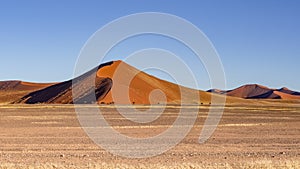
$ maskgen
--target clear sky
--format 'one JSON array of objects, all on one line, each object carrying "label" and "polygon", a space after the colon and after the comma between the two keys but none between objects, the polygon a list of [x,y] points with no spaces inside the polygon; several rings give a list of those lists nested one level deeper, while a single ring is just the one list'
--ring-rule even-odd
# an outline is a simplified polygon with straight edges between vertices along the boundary
[{"label": "clear sky", "polygon": [[[191,22],[202,30],[212,42],[217,50],[224,66],[228,88],[234,88],[244,84],[256,83],[276,88],[285,86],[292,89],[300,91],[300,80],[299,76],[300,66],[300,1],[296,0],[262,0],[250,0],[246,1],[234,0],[182,1],[174,0],[117,0],[104,1],[54,0],[18,0],[1,0],[0,5],[0,80],[19,80],[39,82],[51,82],[67,80],[72,78],[75,63],[81,48],[92,34],[107,23],[122,16],[139,12],[161,12],[173,14],[183,18]],[[129,54],[120,49],[111,59],[117,60]],[[199,87],[205,90],[209,89],[209,85],[204,82]],[[143,37],[138,41],[148,38],[155,42],[155,37]],[[134,50],[134,42],[129,43]]]}]

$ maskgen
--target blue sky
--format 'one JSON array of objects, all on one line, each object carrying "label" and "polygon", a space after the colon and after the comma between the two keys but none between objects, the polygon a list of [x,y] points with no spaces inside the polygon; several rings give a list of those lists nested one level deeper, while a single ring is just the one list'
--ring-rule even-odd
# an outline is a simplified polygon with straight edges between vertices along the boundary
[{"label": "blue sky", "polygon": [[[16,79],[25,81],[44,82],[62,81],[72,78],[75,63],[81,48],[92,34],[107,23],[122,16],[140,12],[163,12],[179,16],[191,22],[205,33],[217,49],[225,70],[228,88],[234,88],[243,84],[256,83],[276,88],[285,86],[292,89],[300,91],[300,80],[299,76],[300,68],[300,1],[294,0],[287,1],[281,0],[273,1],[269,0],[259,1],[240,1],[236,0],[216,1],[183,1],[170,0],[162,1],[155,0],[143,1],[138,0],[110,1],[48,0],[41,1],[37,0],[18,1],[14,0],[1,0],[0,5],[0,55],[1,59],[0,68],[0,80],[12,80]],[[190,65],[195,68],[199,67],[198,79],[200,83],[198,87],[205,90],[211,88],[204,73],[200,65]],[[110,58],[116,60],[129,55],[128,51],[120,49]],[[154,42],[156,37],[142,37],[135,42],[140,42],[148,38]],[[134,41],[128,44],[131,49],[135,49]],[[154,47],[149,44],[139,47]],[[164,76],[157,73],[160,78]],[[163,44],[163,40],[159,44]]]}]

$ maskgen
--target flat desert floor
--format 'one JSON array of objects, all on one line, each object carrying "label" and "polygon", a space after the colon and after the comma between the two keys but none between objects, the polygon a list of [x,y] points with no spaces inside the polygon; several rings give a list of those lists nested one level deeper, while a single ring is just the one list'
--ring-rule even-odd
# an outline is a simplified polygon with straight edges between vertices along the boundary
[{"label": "flat desert floor", "polygon": [[[185,112],[199,110],[198,117],[192,129],[185,138],[176,146],[160,155],[148,158],[140,158],[136,159],[120,157],[107,152],[92,141],[86,134],[79,124],[73,105],[0,105],[0,168],[300,168],[300,104],[279,103],[274,104],[244,105],[227,105],[217,128],[211,137],[203,144],[198,143],[199,136],[208,112],[209,106],[185,106],[168,105],[162,116],[149,124],[138,124],[122,118],[113,105],[109,105],[100,107],[107,121],[120,133],[133,137],[149,137],[157,135],[170,127],[176,118],[180,108]],[[137,106],[138,109],[146,110],[148,106]]]}]

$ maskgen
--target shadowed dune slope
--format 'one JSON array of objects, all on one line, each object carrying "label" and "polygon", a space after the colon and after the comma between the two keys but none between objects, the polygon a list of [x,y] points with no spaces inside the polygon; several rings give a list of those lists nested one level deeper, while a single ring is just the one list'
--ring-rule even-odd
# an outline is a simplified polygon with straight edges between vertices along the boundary
[{"label": "shadowed dune slope", "polygon": [[[66,104],[70,104],[76,101],[76,103],[92,103],[97,99],[102,99],[108,92],[111,88],[112,84],[112,80],[110,78],[106,78],[96,77],[95,72],[102,67],[113,63],[111,62],[100,65],[99,67],[98,67],[78,77],[73,80],[69,80],[61,83],[55,84],[46,88],[30,93],[26,95],[13,103],[26,103],[30,104],[41,103],[47,103]],[[73,99],[72,87],[77,97],[74,101]],[[92,85],[88,85],[92,82],[95,82],[94,86]],[[72,86],[73,82],[75,84]]]}]

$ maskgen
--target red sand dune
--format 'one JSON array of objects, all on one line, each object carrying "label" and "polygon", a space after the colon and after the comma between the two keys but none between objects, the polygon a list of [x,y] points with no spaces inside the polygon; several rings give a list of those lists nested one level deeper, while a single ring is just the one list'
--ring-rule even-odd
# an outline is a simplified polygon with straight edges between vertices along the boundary
[{"label": "red sand dune", "polygon": [[227,94],[225,95],[230,96],[248,99],[282,99],[289,100],[300,99],[300,93],[298,92],[292,91],[286,88],[276,89],[272,89],[261,85],[255,84],[248,84],[250,85],[245,85],[232,90],[224,91],[216,90],[218,89],[208,91],[213,92],[220,94]]},{"label": "red sand dune", "polygon": [[16,81],[4,81],[0,82],[0,90],[2,91],[6,90],[5,91],[11,90],[9,91],[16,90],[36,90],[47,87],[54,84],[55,83],[34,83],[30,82]]},{"label": "red sand dune", "polygon": [[255,84],[248,84],[250,85],[245,85],[233,90],[229,91],[226,92],[227,95],[230,96],[245,98],[266,98],[270,99],[277,98],[278,96],[274,94],[272,89],[267,88],[267,87]]},{"label": "red sand dune", "polygon": [[[49,103],[68,104],[75,103],[92,103],[96,102],[102,104],[109,104],[113,103],[120,104],[170,104],[178,104],[182,102],[186,104],[210,104],[212,95],[216,96],[216,99],[226,97],[226,103],[241,103],[247,101],[241,98],[252,99],[299,99],[300,96],[298,92],[292,91],[286,88],[278,89],[272,89],[256,84],[243,86],[233,90],[227,91],[219,90],[215,89],[208,92],[187,88],[164,80],[159,79],[135,68],[122,61],[114,61],[105,63],[74,79],[59,83],[47,84],[31,83],[27,82],[15,81],[0,82],[0,92],[2,92],[0,98],[0,103],[26,103],[30,104],[39,103]],[[74,93],[76,97],[73,101]]]},{"label": "red sand dune", "polygon": [[0,103],[10,103],[16,100],[21,98],[23,96],[34,91],[42,89],[49,86],[53,85],[55,83],[35,83],[19,81],[4,81],[0,82]]},{"label": "red sand dune", "polygon": [[[186,104],[207,104],[211,103],[211,96],[214,95],[218,98],[224,98],[225,96],[217,95],[180,86],[157,78],[141,71],[121,61],[116,61],[103,64],[73,80],[77,82],[74,89],[78,98],[76,98],[76,103],[92,103],[96,100],[99,104],[109,104],[113,103],[120,104],[162,104],[166,103],[168,104],[172,103],[176,104],[181,103],[182,99]],[[73,103],[72,94],[72,80],[71,80],[56,84],[40,90],[30,93],[13,103]],[[91,83],[95,79],[95,83],[96,98],[93,94]],[[236,98],[227,98],[227,101],[240,100]]]},{"label": "red sand dune", "polygon": [[[104,103],[108,103],[113,102],[123,104],[129,104],[133,103],[142,104],[150,104],[150,93],[156,89],[160,90],[165,94],[166,98],[160,93],[154,94],[152,96],[152,100],[158,104],[166,102],[167,103],[180,103],[181,96],[180,93],[180,86],[157,78],[153,76],[147,74],[129,65],[124,62],[116,61],[111,65],[104,67],[97,72],[97,76],[102,77],[108,77],[113,80],[113,84],[112,89],[105,98],[99,101]],[[196,91],[186,88],[182,88],[187,95],[194,93]]]},{"label": "red sand dune", "polygon": [[278,97],[279,95],[281,99],[289,100],[293,100],[298,99],[300,100],[300,95],[294,95],[282,92],[278,91],[274,91],[274,94],[278,95]]},{"label": "red sand dune", "polygon": [[277,90],[277,91],[288,94],[293,95],[300,96],[300,92],[293,91],[285,87],[282,88]]},{"label": "red sand dune", "polygon": [[[197,90],[188,88],[157,78],[135,68],[122,61],[114,61],[113,64],[104,67],[98,70],[97,75],[99,77],[107,77],[113,80],[113,85],[111,91],[101,100],[99,100],[99,103],[111,103],[113,102],[119,104],[160,104],[164,103],[171,104],[178,104],[182,102],[189,104],[210,104],[212,94],[207,92]],[[233,102],[233,100],[237,101],[237,99],[228,97],[227,101]],[[224,96],[217,95],[213,94],[218,98],[224,98]]]}]

